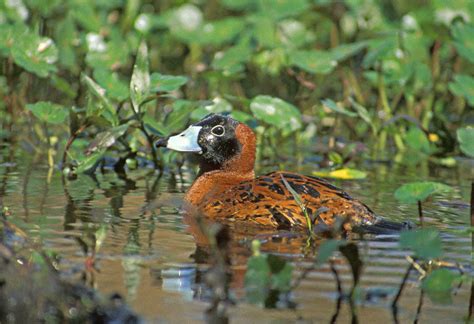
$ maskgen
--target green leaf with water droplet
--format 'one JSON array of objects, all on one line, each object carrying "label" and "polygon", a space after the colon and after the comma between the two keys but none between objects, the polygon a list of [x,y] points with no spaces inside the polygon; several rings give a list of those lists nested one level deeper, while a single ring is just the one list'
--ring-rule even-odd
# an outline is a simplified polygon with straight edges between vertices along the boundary
[{"label": "green leaf with water droplet", "polygon": [[256,118],[268,124],[293,131],[301,128],[301,113],[295,106],[281,99],[274,97],[264,95],[260,95],[253,99],[250,104],[250,109],[255,117]]},{"label": "green leaf with water droplet", "polygon": [[461,128],[457,130],[457,137],[458,141],[460,144],[461,151],[465,153],[465,154],[469,156],[474,157],[474,127],[464,127],[466,128]]},{"label": "green leaf with water droplet", "polygon": [[440,257],[443,253],[442,248],[442,244],[441,239],[439,233],[436,229],[427,228],[418,229],[407,231],[403,231],[400,235],[400,239],[399,243],[402,248],[406,249],[410,249],[415,253],[415,257],[423,259],[428,260]]},{"label": "green leaf with water droplet", "polygon": [[58,58],[58,51],[52,39],[45,37],[39,37],[38,35],[28,32],[21,34],[15,34],[14,41],[11,49],[11,53],[16,64],[33,73],[40,77],[47,77],[51,72],[55,72],[57,69],[55,64]]},{"label": "green leaf with water droplet", "polygon": [[148,48],[144,40],[139,46],[131,80],[130,85],[130,96],[132,101],[133,107],[136,112],[140,112],[140,106],[143,102],[148,96],[150,92],[150,77],[149,73],[148,52]]},{"label": "green leaf with water droplet", "polygon": [[426,181],[422,182],[414,182],[405,184],[401,186],[396,190],[394,194],[396,199],[403,203],[415,203],[418,201],[423,201],[433,194],[452,191],[452,187],[441,183],[435,182]]},{"label": "green leaf with water droplet", "polygon": [[31,111],[36,117],[45,122],[55,124],[59,124],[64,123],[65,119],[69,116],[69,109],[61,105],[49,102],[39,102],[32,104],[26,104],[27,109]]}]

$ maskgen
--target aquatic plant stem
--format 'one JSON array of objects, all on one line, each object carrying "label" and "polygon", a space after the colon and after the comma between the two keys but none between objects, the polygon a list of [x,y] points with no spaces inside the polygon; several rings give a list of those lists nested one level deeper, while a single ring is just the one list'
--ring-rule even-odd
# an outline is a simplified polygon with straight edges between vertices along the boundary
[{"label": "aquatic plant stem", "polygon": [[420,226],[423,227],[423,220],[424,220],[422,208],[422,203],[419,199],[417,202],[418,206],[418,211],[420,223]]},{"label": "aquatic plant stem", "polygon": [[399,287],[399,289],[393,301],[391,306],[395,313],[395,311],[399,298],[400,298],[405,285],[410,273],[413,268],[413,264],[411,262],[405,273],[401,283]]},{"label": "aquatic plant stem", "polygon": [[424,296],[424,292],[422,289],[420,293],[419,302],[417,307],[416,316],[415,314],[414,324],[417,324],[419,321],[421,315],[421,311],[423,304]]},{"label": "aquatic plant stem", "polygon": [[87,123],[83,125],[77,130],[72,134],[70,136],[65,146],[62,158],[62,164],[61,168],[64,169],[67,158],[67,154],[70,148],[77,137],[78,135],[88,127],[88,124]]}]

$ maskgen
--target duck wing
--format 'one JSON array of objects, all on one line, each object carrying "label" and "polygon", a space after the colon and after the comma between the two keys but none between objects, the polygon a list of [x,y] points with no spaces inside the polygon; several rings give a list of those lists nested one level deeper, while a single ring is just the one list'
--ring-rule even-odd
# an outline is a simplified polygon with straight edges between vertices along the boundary
[{"label": "duck wing", "polygon": [[214,193],[199,206],[200,210],[209,217],[232,221],[249,221],[256,224],[284,229],[295,227],[307,227],[306,217],[302,209],[286,186],[282,179],[283,177],[292,189],[299,195],[308,215],[317,215],[314,225],[322,225],[332,227],[337,217],[342,217],[348,220],[345,229],[349,230],[356,226],[372,225],[378,217],[365,205],[323,179],[289,172],[273,172],[250,180],[244,181],[237,185],[220,193]]}]

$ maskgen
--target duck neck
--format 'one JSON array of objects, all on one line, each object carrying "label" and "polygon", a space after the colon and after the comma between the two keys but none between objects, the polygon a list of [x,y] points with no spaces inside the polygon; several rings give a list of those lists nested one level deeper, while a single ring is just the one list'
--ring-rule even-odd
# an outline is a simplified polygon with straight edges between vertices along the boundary
[{"label": "duck neck", "polygon": [[250,180],[255,178],[254,168],[256,147],[256,139],[252,130],[246,124],[239,124],[236,128],[236,137],[241,145],[240,151],[237,155],[226,162],[220,165],[205,163],[201,163],[198,175],[193,184],[187,193],[185,199],[189,202],[194,205],[198,204],[208,197],[223,191],[245,180]]}]

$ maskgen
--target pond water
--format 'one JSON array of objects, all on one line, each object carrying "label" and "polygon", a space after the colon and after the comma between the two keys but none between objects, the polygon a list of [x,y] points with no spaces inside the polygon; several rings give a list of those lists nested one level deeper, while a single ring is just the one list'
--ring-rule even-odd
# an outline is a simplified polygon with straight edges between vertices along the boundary
[{"label": "pond water", "polygon": [[[115,292],[122,294],[136,311],[149,321],[192,323],[203,321],[209,294],[203,282],[203,274],[208,266],[208,259],[196,247],[196,241],[179,212],[180,202],[193,177],[192,172],[184,167],[182,177],[166,173],[161,176],[146,168],[130,172],[125,179],[110,171],[98,174],[94,177],[82,175],[73,181],[63,180],[59,170],[51,170],[42,163],[44,157],[32,157],[22,154],[22,150],[8,146],[1,149],[0,172],[0,202],[9,207],[14,215],[13,222],[28,232],[35,241],[59,254],[64,276],[70,278],[80,278],[104,294]],[[229,318],[234,323],[306,321],[348,323],[355,315],[360,322],[394,322],[390,303],[408,266],[405,256],[410,252],[399,249],[397,237],[369,237],[358,243],[365,263],[360,286],[364,292],[371,292],[372,298],[361,298],[355,307],[355,314],[344,301],[337,312],[337,295],[335,278],[327,265],[311,270],[291,296],[297,308],[267,310],[244,303],[243,275],[249,252],[248,244],[254,235],[249,234],[233,244],[231,252],[233,279],[231,286],[236,305],[229,308]],[[461,264],[467,272],[472,272],[471,238],[466,230],[469,226],[469,198],[473,166],[471,161],[463,161],[456,168],[412,167],[384,164],[367,164],[360,166],[370,174],[365,180],[333,182],[370,206],[378,213],[394,220],[409,220],[417,222],[417,206],[399,204],[392,195],[395,189],[406,181],[429,180],[441,181],[454,187],[456,191],[424,203],[425,224],[436,227],[442,232],[445,250],[444,260]],[[464,322],[468,311],[471,286],[465,284],[454,293],[451,304],[437,304],[423,297],[419,322]],[[295,277],[311,265],[311,255],[305,256],[304,244],[287,238],[272,238],[267,234],[262,247],[264,251],[278,254],[290,260],[295,267]],[[420,304],[419,275],[413,270],[399,304],[398,319],[401,323],[414,321]],[[91,236],[104,223],[107,233],[96,257],[99,271],[93,274],[84,272],[85,256],[81,242],[91,242]],[[339,257],[335,262],[345,291],[349,291],[352,281],[349,266]],[[285,165],[286,169],[308,174],[316,167],[309,163],[305,166]],[[261,173],[279,168],[271,164],[257,171]]]}]

